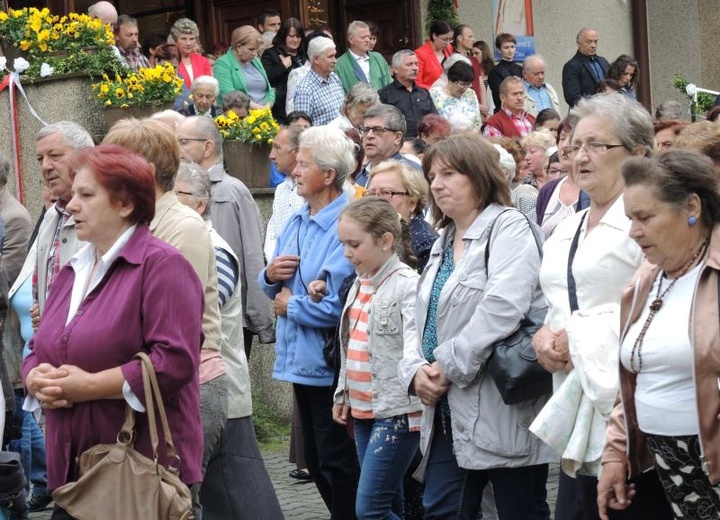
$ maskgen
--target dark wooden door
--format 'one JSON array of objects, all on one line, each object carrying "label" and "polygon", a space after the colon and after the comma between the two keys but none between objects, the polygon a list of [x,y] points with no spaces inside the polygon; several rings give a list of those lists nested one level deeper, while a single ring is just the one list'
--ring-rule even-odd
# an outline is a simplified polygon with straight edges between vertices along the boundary
[{"label": "dark wooden door", "polygon": [[381,35],[374,50],[380,52],[389,60],[394,52],[407,48],[414,48],[422,44],[422,37],[418,35],[419,21],[419,2],[415,0],[341,0],[340,17],[341,41],[346,42],[346,28],[350,22],[357,20],[377,22],[381,29]]}]

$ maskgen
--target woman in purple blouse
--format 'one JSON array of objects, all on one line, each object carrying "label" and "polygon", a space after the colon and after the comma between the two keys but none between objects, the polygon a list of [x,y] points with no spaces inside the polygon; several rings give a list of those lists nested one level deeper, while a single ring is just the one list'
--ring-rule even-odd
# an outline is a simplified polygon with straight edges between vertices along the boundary
[{"label": "woman in purple blouse", "polygon": [[[188,485],[200,483],[203,435],[200,421],[198,369],[202,334],[203,290],[193,268],[174,248],[151,236],[148,226],[154,215],[155,201],[153,173],[143,158],[117,145],[102,145],[79,152],[74,165],[73,197],[66,207],[74,217],[77,238],[88,243],[61,270],[54,284],[37,332],[31,345],[32,351],[23,364],[23,374],[28,394],[26,409],[38,401],[46,411],[48,488],[53,489],[78,478],[77,456],[97,443],[114,443],[123,422],[126,403],[144,413],[144,396],[140,364],[132,355],[140,351],[148,353],[153,362],[162,391],[174,443],[179,452],[181,478]],[[136,449],[151,458],[150,438],[145,414],[138,414],[136,421]],[[56,506],[52,518],[68,518],[66,513]],[[167,464],[165,453],[161,450],[160,461]]]}]

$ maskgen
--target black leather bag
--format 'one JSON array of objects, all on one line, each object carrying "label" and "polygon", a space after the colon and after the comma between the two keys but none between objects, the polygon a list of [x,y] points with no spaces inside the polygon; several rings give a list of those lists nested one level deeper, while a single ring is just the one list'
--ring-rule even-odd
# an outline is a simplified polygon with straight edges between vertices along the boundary
[{"label": "black leather bag", "polygon": [[15,513],[19,516],[22,516],[27,496],[26,489],[26,480],[22,466],[20,454],[13,452],[8,452],[4,451],[0,453],[0,506],[5,508]]},{"label": "black leather bag", "polygon": [[[532,339],[534,335],[543,325],[547,310],[546,306],[539,308],[531,308],[521,321],[518,328],[513,334],[498,342],[493,347],[493,352],[488,361],[488,370],[505,404],[510,405],[537,398],[552,391],[552,375],[539,364],[536,353],[532,347]],[[541,258],[542,254],[541,240],[539,236],[539,230],[528,220],[532,232]],[[497,219],[491,224],[485,254],[486,275],[489,257],[489,251],[493,230]]]}]

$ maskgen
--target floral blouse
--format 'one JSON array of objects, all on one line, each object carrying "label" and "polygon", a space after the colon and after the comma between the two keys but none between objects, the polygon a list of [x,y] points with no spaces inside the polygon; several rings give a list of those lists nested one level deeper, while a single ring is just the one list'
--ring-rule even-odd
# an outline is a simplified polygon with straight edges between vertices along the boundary
[{"label": "floral blouse", "polygon": [[476,94],[471,88],[467,89],[460,98],[454,97],[447,93],[443,87],[431,87],[430,93],[438,113],[447,119],[454,129],[474,129],[479,131],[482,125],[482,121],[480,113],[479,104]]}]

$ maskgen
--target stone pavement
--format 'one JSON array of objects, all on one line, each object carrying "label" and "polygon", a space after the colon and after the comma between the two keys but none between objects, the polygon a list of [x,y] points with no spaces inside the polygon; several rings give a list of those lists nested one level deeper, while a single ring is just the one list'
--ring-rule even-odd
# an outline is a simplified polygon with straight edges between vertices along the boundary
[{"label": "stone pavement", "polygon": [[[312,481],[300,481],[289,478],[288,473],[295,467],[287,462],[288,445],[286,444],[269,451],[263,451],[263,457],[285,516],[286,520],[329,520],[329,514]],[[548,483],[548,502],[553,512],[557,493],[558,471],[558,465],[551,465]],[[29,515],[31,520],[50,520],[50,509],[43,512]]]}]

